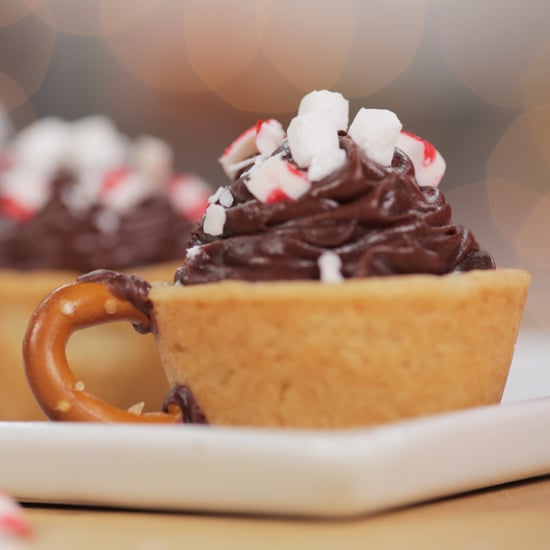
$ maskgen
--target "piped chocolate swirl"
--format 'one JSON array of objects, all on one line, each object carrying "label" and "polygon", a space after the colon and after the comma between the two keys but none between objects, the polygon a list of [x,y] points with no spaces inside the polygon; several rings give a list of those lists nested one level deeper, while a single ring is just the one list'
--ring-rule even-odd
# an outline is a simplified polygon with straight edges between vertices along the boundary
[{"label": "piped chocolate swirl", "polygon": [[[342,166],[310,185],[307,191],[297,198],[284,197],[273,202],[257,200],[248,187],[253,171],[244,171],[226,189],[231,193],[232,205],[224,209],[225,217],[222,234],[212,235],[204,231],[204,220],[193,232],[191,241],[192,247],[175,279],[186,285],[233,279],[252,281],[321,279],[319,258],[328,251],[340,260],[342,277],[347,278],[422,273],[439,275],[476,269],[492,269],[496,266],[491,256],[481,248],[470,230],[452,222],[450,206],[441,192],[435,186],[421,186],[417,183],[415,168],[408,155],[396,147],[390,166],[385,166],[369,157],[347,133],[340,131],[339,146],[345,153],[345,160]],[[292,157],[287,140],[272,154],[298,168]]]}]

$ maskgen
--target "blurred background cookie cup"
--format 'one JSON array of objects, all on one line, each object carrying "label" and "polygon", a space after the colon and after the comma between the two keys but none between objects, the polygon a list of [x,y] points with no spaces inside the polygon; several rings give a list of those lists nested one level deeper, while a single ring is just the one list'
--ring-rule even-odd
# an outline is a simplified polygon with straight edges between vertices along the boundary
[{"label": "blurred background cookie cup", "polygon": [[[71,122],[55,118],[41,119],[12,136],[4,143],[0,173],[0,335],[3,351],[0,420],[30,420],[43,417],[34,403],[23,374],[21,346],[28,319],[42,298],[55,288],[75,280],[80,274],[101,268],[113,268],[140,275],[148,280],[170,282],[178,262],[183,257],[191,228],[204,211],[211,190],[204,180],[192,174],[174,172],[171,147],[158,138],[147,136],[131,139],[119,133],[110,120],[102,116],[91,116]],[[121,324],[96,328],[86,335],[76,334],[67,350],[84,385],[124,407],[132,406],[138,398],[158,408],[164,388],[155,374],[159,361],[151,338],[134,341],[132,328]]]}]

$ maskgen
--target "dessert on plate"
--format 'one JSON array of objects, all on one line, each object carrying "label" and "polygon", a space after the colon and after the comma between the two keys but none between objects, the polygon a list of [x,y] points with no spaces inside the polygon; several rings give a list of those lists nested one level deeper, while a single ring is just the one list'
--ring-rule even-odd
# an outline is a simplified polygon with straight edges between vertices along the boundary
[{"label": "dessert on plate", "polygon": [[[52,419],[89,420],[159,421],[159,417],[123,412],[98,403],[88,394],[71,389],[76,383],[69,375],[60,386],[55,379],[58,366],[42,354],[50,346],[57,353],[64,343],[43,328],[55,314],[58,301],[83,296],[94,309],[90,315],[97,323],[124,310],[135,323],[154,332],[171,389],[164,402],[165,420],[244,426],[312,428],[336,428],[366,426],[499,402],[506,382],[530,280],[527,271],[496,268],[493,257],[479,245],[471,230],[453,221],[450,206],[438,186],[446,168],[442,155],[428,142],[404,130],[393,111],[360,108],[350,123],[348,102],[341,94],[321,89],[305,96],[286,130],[276,119],[260,121],[241,135],[226,150],[220,160],[231,182],[211,195],[205,214],[192,232],[188,250],[173,285],[156,285],[104,271],[84,275],[75,286],[49,296],[29,327],[25,346],[29,378],[39,401]],[[87,312],[77,311],[77,318],[85,323]],[[63,326],[76,322],[59,318]]]},{"label": "dessert on plate", "polygon": [[[184,250],[193,224],[202,216],[211,190],[199,176],[174,171],[171,148],[159,138],[142,136],[133,140],[119,133],[110,120],[101,116],[91,116],[71,122],[52,117],[39,120],[4,142],[0,155],[0,341],[3,359],[0,368],[0,419],[21,420],[43,418],[28,389],[21,361],[21,343],[30,314],[46,293],[85,272],[98,268],[108,268],[138,273],[152,281],[171,280],[176,264]],[[122,325],[95,328],[91,333],[75,335],[68,352],[75,369],[91,389],[122,406],[131,406],[137,394],[154,403],[160,401],[165,390],[158,377],[159,360],[151,337],[136,342],[130,327]],[[102,347],[98,349],[98,337]]]}]

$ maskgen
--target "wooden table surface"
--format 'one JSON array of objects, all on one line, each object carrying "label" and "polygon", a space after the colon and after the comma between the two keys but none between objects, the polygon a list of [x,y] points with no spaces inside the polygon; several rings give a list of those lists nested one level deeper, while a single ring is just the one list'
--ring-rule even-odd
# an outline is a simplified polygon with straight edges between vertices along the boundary
[{"label": "wooden table surface", "polygon": [[462,548],[470,550],[550,548],[550,476],[546,476],[376,515],[345,520],[321,520],[183,513],[172,513],[31,505],[25,506],[24,511],[35,533],[22,547],[32,549],[53,549],[76,548],[80,550],[108,548],[142,550],[162,550],[175,548],[264,549],[302,548],[315,550],[330,549],[401,548],[442,549]]}]

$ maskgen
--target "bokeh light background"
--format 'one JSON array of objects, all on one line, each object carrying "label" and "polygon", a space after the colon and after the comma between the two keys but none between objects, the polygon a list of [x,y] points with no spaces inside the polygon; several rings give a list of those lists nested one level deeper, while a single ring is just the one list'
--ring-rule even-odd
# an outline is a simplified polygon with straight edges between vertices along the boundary
[{"label": "bokeh light background", "polygon": [[175,147],[177,168],[201,173],[215,188],[226,181],[215,159],[237,134],[260,118],[276,115],[286,126],[303,94],[318,87],[340,91],[351,100],[352,114],[361,106],[384,107],[396,111],[406,128],[434,142],[445,157],[449,168],[441,186],[453,205],[455,220],[472,228],[481,244],[493,253],[499,265],[525,267],[534,275],[525,324],[550,329],[550,2],[545,0],[218,0],[7,0],[0,2],[0,100],[7,108],[15,131],[36,119],[50,114],[72,119],[99,112],[110,116],[123,132],[130,135],[149,133],[164,138]]}]

